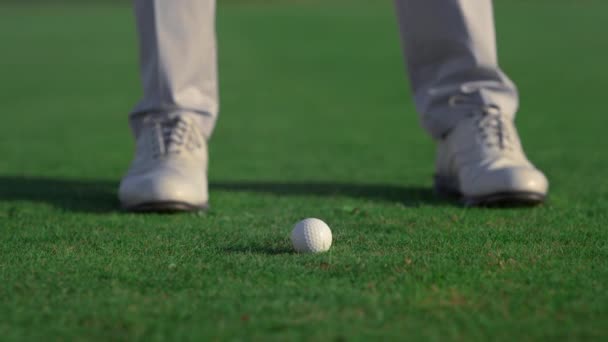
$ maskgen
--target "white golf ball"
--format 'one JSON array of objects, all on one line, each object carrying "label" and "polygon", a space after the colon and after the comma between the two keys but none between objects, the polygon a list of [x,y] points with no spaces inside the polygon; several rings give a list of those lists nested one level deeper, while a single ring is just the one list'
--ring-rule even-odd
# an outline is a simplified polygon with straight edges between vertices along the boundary
[{"label": "white golf ball", "polygon": [[293,245],[296,251],[302,253],[318,253],[328,251],[332,243],[332,234],[328,225],[320,219],[312,218],[308,218],[298,222],[294,227],[291,236]]}]

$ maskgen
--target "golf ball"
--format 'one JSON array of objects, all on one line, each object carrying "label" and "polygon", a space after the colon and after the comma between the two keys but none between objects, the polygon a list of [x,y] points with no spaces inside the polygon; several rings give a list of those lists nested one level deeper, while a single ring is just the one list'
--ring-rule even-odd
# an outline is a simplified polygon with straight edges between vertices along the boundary
[{"label": "golf ball", "polygon": [[307,218],[297,223],[294,227],[291,236],[292,243],[296,251],[302,253],[318,253],[328,251],[332,243],[332,233],[328,225],[320,219],[314,218]]}]

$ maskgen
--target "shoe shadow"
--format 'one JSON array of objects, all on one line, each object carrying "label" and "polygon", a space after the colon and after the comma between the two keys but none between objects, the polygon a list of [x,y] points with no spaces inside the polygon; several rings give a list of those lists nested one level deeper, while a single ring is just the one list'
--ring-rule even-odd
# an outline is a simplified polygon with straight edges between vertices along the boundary
[{"label": "shoe shadow", "polygon": [[0,176],[0,202],[13,201],[26,201],[46,203],[66,211],[75,212],[100,213],[118,212],[120,210],[118,201],[116,196],[117,182],[106,180],[87,180],[59,179],[39,177],[21,176]]},{"label": "shoe shadow", "polygon": [[338,196],[367,199],[388,202],[400,203],[405,206],[411,207],[415,207],[425,204],[431,204],[435,205],[451,203],[445,199],[437,197],[432,189],[423,187],[380,184],[362,184],[331,182],[274,182],[252,181],[229,181],[220,182],[211,182],[210,187],[212,191],[244,192],[265,193],[281,196],[307,196],[311,195],[325,197]]},{"label": "shoe shadow", "polygon": [[[9,175],[0,177],[0,201],[26,201],[46,203],[66,211],[76,212],[99,213],[119,212],[120,208],[116,193],[118,182],[107,180],[85,180],[65,179]],[[324,197],[339,196],[367,199],[398,203],[411,207],[415,207],[424,204],[433,204],[437,205],[450,203],[435,196],[431,188],[375,184],[360,184],[329,182],[279,182],[245,181],[219,181],[210,183],[210,191],[247,192],[273,194],[279,196],[320,196]]]}]

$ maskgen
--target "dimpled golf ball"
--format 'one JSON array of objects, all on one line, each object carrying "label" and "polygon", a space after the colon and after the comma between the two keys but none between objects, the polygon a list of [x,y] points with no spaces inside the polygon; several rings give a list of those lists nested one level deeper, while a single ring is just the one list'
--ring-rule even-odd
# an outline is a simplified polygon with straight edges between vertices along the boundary
[{"label": "dimpled golf ball", "polygon": [[312,218],[308,218],[298,222],[294,227],[291,236],[293,245],[296,251],[302,253],[320,253],[329,250],[332,243],[332,234],[328,225],[320,219]]}]

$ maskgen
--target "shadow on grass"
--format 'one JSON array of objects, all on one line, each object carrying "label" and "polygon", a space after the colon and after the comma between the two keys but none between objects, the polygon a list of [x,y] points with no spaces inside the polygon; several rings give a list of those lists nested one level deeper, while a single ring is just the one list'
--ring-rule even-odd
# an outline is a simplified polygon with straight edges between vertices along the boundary
[{"label": "shadow on grass", "polygon": [[28,201],[46,203],[67,211],[97,213],[115,212],[120,210],[118,201],[116,197],[117,182],[102,180],[86,180],[60,179],[24,176],[0,176],[0,201]]},{"label": "shadow on grass", "polygon": [[[113,212],[121,211],[119,205],[116,194],[119,181],[59,179],[23,176],[0,176],[0,201],[27,201],[47,203],[67,211],[96,213]],[[431,189],[420,187],[406,187],[394,185],[336,183],[332,182],[286,182],[224,181],[222,182],[211,182],[210,187],[211,191],[245,192],[273,194],[279,196],[303,196],[308,195],[328,197],[339,196],[368,199],[389,202],[400,203],[406,206],[417,206],[421,204],[446,204],[445,200],[435,197]]]},{"label": "shadow on grass", "polygon": [[264,246],[260,245],[260,246],[254,245],[256,246],[233,246],[227,247],[222,249],[223,252],[230,254],[254,254],[277,255],[294,254],[293,248],[281,247]]},{"label": "shadow on grass", "polygon": [[242,192],[266,193],[281,196],[292,196],[296,195],[305,196],[318,196],[325,197],[338,196],[367,199],[388,202],[400,203],[409,207],[414,207],[423,204],[445,204],[450,202],[436,196],[431,188],[392,185],[378,184],[362,184],[331,182],[284,182],[232,181],[228,182],[212,182],[209,189],[219,191]]}]

